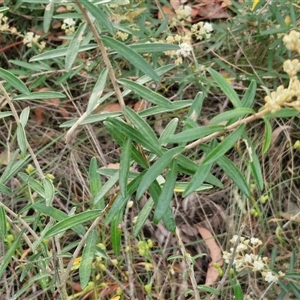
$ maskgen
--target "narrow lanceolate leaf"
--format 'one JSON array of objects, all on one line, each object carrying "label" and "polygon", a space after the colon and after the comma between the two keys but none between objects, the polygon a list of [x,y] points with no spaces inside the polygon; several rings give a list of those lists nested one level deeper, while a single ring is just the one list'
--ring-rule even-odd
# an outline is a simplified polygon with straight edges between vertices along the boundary
[{"label": "narrow lanceolate leaf", "polygon": [[3,118],[7,117],[12,115],[12,112],[10,111],[6,111],[8,112],[0,112],[0,119]]},{"label": "narrow lanceolate leaf", "polygon": [[44,92],[33,92],[27,95],[22,95],[14,97],[13,100],[39,100],[57,98],[63,98],[67,97],[63,94],[59,92],[50,91],[46,91]]},{"label": "narrow lanceolate leaf", "polygon": [[55,189],[53,183],[50,179],[46,177],[46,178],[43,179],[43,185],[45,193],[45,201],[47,206],[53,205],[52,204],[52,202],[54,198],[55,194]]},{"label": "narrow lanceolate leaf", "polygon": [[168,138],[172,136],[175,132],[178,125],[179,120],[178,118],[174,118],[169,122],[163,131],[159,139],[159,142],[161,146],[163,146],[167,145],[168,141],[167,143]]},{"label": "narrow lanceolate leaf", "polygon": [[0,78],[4,79],[7,83],[9,83],[12,87],[17,89],[20,92],[29,96],[30,92],[27,87],[21,80],[11,73],[1,68],[0,69]]},{"label": "narrow lanceolate leaf", "polygon": [[110,224],[115,216],[119,213],[124,211],[124,209],[127,203],[131,196],[137,189],[145,173],[145,171],[141,173],[138,176],[128,184],[127,194],[124,198],[120,193],[117,197],[110,208],[105,221],[107,223],[105,224]]},{"label": "narrow lanceolate leaf", "polygon": [[91,94],[89,101],[88,100],[87,114],[89,114],[103,101],[100,101],[102,95],[107,79],[108,73],[108,69],[106,68],[101,71],[101,72]]},{"label": "narrow lanceolate leaf", "polygon": [[117,130],[134,141],[141,145],[150,151],[158,155],[161,155],[162,153],[161,147],[159,145],[153,144],[148,140],[147,136],[143,136],[140,132],[121,121],[117,119],[112,119],[110,118],[106,121],[113,124]]},{"label": "narrow lanceolate leaf", "polygon": [[[63,49],[58,49],[50,50],[46,52],[39,54],[30,58],[29,62],[45,60],[49,59],[53,59],[59,57],[66,56],[68,48],[61,48]],[[79,48],[79,53],[81,52],[85,52],[89,50],[91,50],[97,48],[98,45],[96,44],[87,44],[89,45],[84,45]],[[24,92],[23,92],[24,94],[26,93]]]},{"label": "narrow lanceolate leaf", "polygon": [[120,162],[119,182],[120,186],[121,195],[125,198],[127,193],[128,178],[130,165],[131,155],[132,144],[132,140],[128,138],[123,145],[121,153]]},{"label": "narrow lanceolate leaf", "polygon": [[224,127],[225,126],[217,125],[211,125],[209,126],[205,126],[188,129],[169,137],[167,140],[170,143],[177,143],[194,141],[195,140],[206,136],[213,133],[223,131]]},{"label": "narrow lanceolate leaf", "polygon": [[246,107],[250,108],[252,107],[255,99],[256,93],[257,84],[255,80],[251,80],[251,82],[244,95],[241,101],[243,107],[248,108]]},{"label": "narrow lanceolate leaf", "polygon": [[212,69],[209,69],[208,71],[216,82],[218,86],[228,98],[232,103],[235,108],[243,107],[242,106],[241,102],[237,94],[233,88],[232,87],[221,74],[216,71]]},{"label": "narrow lanceolate leaf", "polygon": [[142,53],[148,53],[161,52],[173,50],[178,50],[179,48],[179,46],[174,44],[170,44],[154,43],[144,43],[142,44],[133,44],[129,46],[132,49],[137,52]]},{"label": "narrow lanceolate leaf", "polygon": [[153,221],[157,224],[161,219],[166,212],[169,207],[170,207],[170,203],[173,195],[177,177],[177,170],[178,172],[177,164],[175,160],[173,160],[171,164],[170,169],[166,177],[166,181],[165,182],[161,193],[158,200],[154,214]]},{"label": "narrow lanceolate leaf", "polygon": [[95,194],[94,201],[94,205],[96,205],[112,188],[115,185],[119,178],[119,172],[116,172],[102,187],[96,195]]},{"label": "narrow lanceolate leaf", "polygon": [[124,79],[119,79],[118,82],[127,88],[131,90],[144,99],[152,103],[160,106],[167,109],[171,109],[173,108],[173,104],[168,99],[146,87],[135,82],[122,78]]},{"label": "narrow lanceolate leaf", "polygon": [[175,156],[184,150],[184,148],[182,147],[177,147],[170,150],[165,153],[148,169],[141,182],[137,191],[137,199],[140,199],[143,194],[148,188],[151,184],[163,171],[170,163]]},{"label": "narrow lanceolate leaf", "polygon": [[219,114],[210,121],[210,124],[217,124],[224,121],[228,121],[230,119],[234,118],[238,118],[242,117],[247,114],[254,114],[255,112],[253,109],[249,108],[238,108],[236,109],[235,109]]},{"label": "narrow lanceolate leaf", "polygon": [[[176,223],[174,217],[174,216],[170,207],[168,207],[165,214],[163,215],[162,220],[165,226],[170,232],[174,232],[176,228]],[[149,191],[152,197],[155,204],[156,206],[158,203],[159,197],[161,193],[161,188],[156,180],[149,186]]]},{"label": "narrow lanceolate leaf", "polygon": [[21,112],[20,117],[20,121],[22,124],[25,129],[25,127],[26,125],[29,117],[30,109],[31,108],[27,107]]},{"label": "narrow lanceolate leaf", "polygon": [[139,132],[144,137],[152,144],[156,146],[155,147],[159,148],[160,147],[158,139],[156,135],[153,130],[145,120],[139,116],[136,112],[129,108],[125,108],[124,113],[124,114]]},{"label": "narrow lanceolate leaf", "polygon": [[68,72],[71,68],[78,54],[78,53],[83,37],[87,24],[85,23],[81,23],[83,24],[80,24],[73,36],[73,37],[68,47],[68,48],[65,60],[65,67]]},{"label": "narrow lanceolate leaf", "polygon": [[159,78],[155,71],[142,56],[132,49],[124,44],[124,43],[118,41],[112,38],[103,35],[102,40],[103,42],[106,47],[110,47],[127,60],[138,69],[150,77],[155,81],[159,81]]},{"label": "narrow lanceolate leaf", "polygon": [[0,182],[0,193],[3,193],[7,195],[12,196],[12,190],[10,189]]},{"label": "narrow lanceolate leaf", "polygon": [[243,175],[240,170],[236,167],[234,163],[226,157],[222,155],[216,162],[228,177],[232,179],[232,180],[245,195],[245,196],[249,198],[251,197],[251,193],[248,185]]},{"label": "narrow lanceolate leaf", "polygon": [[121,232],[122,232],[120,227],[122,223],[122,219],[123,213],[122,211],[115,216],[111,223],[111,236],[110,238],[112,245],[113,250],[115,255],[120,255],[121,241]]},{"label": "narrow lanceolate leaf", "polygon": [[84,289],[87,285],[90,280],[91,271],[92,269],[92,265],[94,258],[95,254],[98,235],[96,230],[94,229],[89,232],[89,233],[87,237],[85,245],[83,249],[82,258],[79,269],[79,276],[81,288]]},{"label": "narrow lanceolate leaf", "polygon": [[244,133],[243,137],[245,141],[246,139],[247,144],[247,148],[248,146],[250,149],[249,154],[251,155],[250,160],[250,165],[251,171],[256,183],[260,190],[261,191],[263,190],[264,186],[264,181],[261,168],[260,162],[255,150],[255,149],[250,139]]},{"label": "narrow lanceolate leaf", "polygon": [[1,205],[0,207],[0,240],[4,241],[5,237],[6,239],[7,231],[7,227],[6,214],[4,209]]},{"label": "narrow lanceolate leaf", "polygon": [[42,198],[45,198],[45,194],[44,187],[36,180],[30,176],[25,173],[21,172],[19,172],[18,175],[24,183],[28,184],[32,190],[39,194]]},{"label": "narrow lanceolate leaf", "polygon": [[271,144],[272,138],[272,128],[269,119],[265,118],[264,117],[265,129],[264,139],[262,151],[263,155],[267,153]]},{"label": "narrow lanceolate leaf", "polygon": [[[98,168],[97,160],[96,157],[93,157],[90,162],[89,171],[89,183],[91,195],[92,196],[91,203],[93,204],[96,196],[99,192],[102,186],[101,177],[99,173],[97,172]],[[100,199],[101,202],[98,208],[102,209],[104,208],[104,204],[103,199]]]},{"label": "narrow lanceolate leaf", "polygon": [[[114,126],[114,125],[108,122],[104,122],[104,124],[106,128],[114,140],[122,147],[122,146],[124,143],[126,138],[125,138],[124,134],[119,132]],[[145,169],[149,168],[148,167],[148,163],[144,156],[134,147],[132,147],[132,159]]]},{"label": "narrow lanceolate leaf", "polygon": [[154,205],[154,202],[152,198],[151,197],[143,207],[139,214],[138,213],[137,221],[134,225],[134,229],[133,234],[134,237],[138,237],[137,236],[145,223],[149,217],[150,214]]},{"label": "narrow lanceolate leaf", "polygon": [[43,27],[44,32],[47,33],[50,27],[51,22],[54,10],[54,2],[53,4],[50,0],[49,2],[46,6],[45,10],[44,10]]},{"label": "narrow lanceolate leaf", "polygon": [[110,34],[114,35],[115,31],[115,30],[112,23],[108,18],[106,14],[102,11],[100,7],[95,5],[89,1],[87,0],[80,0],[80,2],[93,17],[102,25],[108,30]]},{"label": "narrow lanceolate leaf", "polygon": [[59,222],[50,228],[45,232],[43,236],[45,239],[61,233],[69,229],[88,221],[92,220],[96,218],[101,214],[102,210],[98,209],[97,210],[87,211],[85,211],[76,215],[68,217],[68,218]]},{"label": "narrow lanceolate leaf", "polygon": [[27,149],[27,141],[25,131],[23,126],[22,123],[19,123],[17,129],[17,139],[19,148],[21,151],[21,155],[26,155]]},{"label": "narrow lanceolate leaf", "polygon": [[205,98],[205,94],[202,92],[198,92],[190,108],[187,116],[190,120],[195,121],[197,120],[200,115],[202,108],[203,102]]},{"label": "narrow lanceolate leaf", "polygon": [[197,190],[203,183],[206,179],[208,175],[213,163],[211,162],[212,163],[208,163],[205,165],[200,164],[200,165],[183,193],[183,197],[186,197]]},{"label": "narrow lanceolate leaf", "polygon": [[23,232],[20,232],[18,236],[16,238],[12,245],[8,248],[8,250],[5,255],[1,260],[0,269],[0,277],[1,279],[3,275],[6,271],[6,269],[12,258],[15,253],[16,250],[19,245],[20,242],[23,234]]},{"label": "narrow lanceolate leaf", "polygon": [[245,124],[243,124],[237,129],[223,140],[220,144],[210,151],[204,159],[202,163],[203,165],[208,164],[212,163],[210,162],[215,162],[218,158],[224,155],[227,151],[231,149],[241,136],[243,133],[245,128]]},{"label": "narrow lanceolate leaf", "polygon": [[[50,206],[48,206],[42,203],[34,203],[32,206],[32,208],[37,210],[40,213],[51,217],[55,220],[57,221],[61,221],[67,219],[69,216],[64,212],[60,210]],[[72,229],[75,231],[75,232],[81,235],[85,234],[86,231],[85,230],[84,226],[81,224],[77,225]]]}]

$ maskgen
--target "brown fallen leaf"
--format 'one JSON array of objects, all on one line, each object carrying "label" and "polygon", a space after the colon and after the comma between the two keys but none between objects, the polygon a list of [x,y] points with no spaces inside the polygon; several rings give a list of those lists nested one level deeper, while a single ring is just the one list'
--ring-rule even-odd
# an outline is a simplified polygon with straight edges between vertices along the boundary
[{"label": "brown fallen leaf", "polygon": [[221,250],[210,231],[202,227],[195,225],[199,233],[202,237],[208,248],[210,252],[211,260],[212,260],[208,267],[205,285],[211,285],[216,282],[219,276],[218,270],[214,267],[214,264],[217,263],[221,266],[223,265],[223,262]]}]

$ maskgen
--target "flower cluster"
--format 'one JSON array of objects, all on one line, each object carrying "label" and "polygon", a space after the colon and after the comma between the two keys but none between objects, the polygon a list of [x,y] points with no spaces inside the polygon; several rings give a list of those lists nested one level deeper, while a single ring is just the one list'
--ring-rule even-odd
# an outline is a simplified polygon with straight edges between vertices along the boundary
[{"label": "flower cluster", "polygon": [[196,39],[200,40],[205,39],[209,39],[211,36],[211,32],[213,31],[213,27],[212,27],[211,23],[205,22],[199,22],[197,23],[192,25],[191,30],[192,34],[196,37]]},{"label": "flower cluster", "polygon": [[175,65],[179,65],[183,63],[183,57],[187,57],[191,54],[193,49],[191,44],[190,41],[191,37],[189,35],[181,36],[177,34],[178,35],[173,36],[171,35],[167,37],[166,41],[170,44],[178,44],[180,48],[181,49],[175,50],[165,51],[164,53],[172,58],[176,58],[175,61]]},{"label": "flower cluster", "polygon": [[32,32],[28,32],[24,35],[17,31],[18,30],[14,27],[9,26],[8,22],[8,18],[1,13],[0,14],[0,32],[8,32],[12,34],[16,35],[22,38],[23,38],[23,42],[27,47],[31,47],[34,45],[33,44],[37,46],[38,47],[40,51],[44,49],[46,45],[44,41],[40,42],[39,43],[40,36]]},{"label": "flower cluster", "polygon": [[[264,98],[265,102],[266,102],[265,107],[272,113],[278,111],[284,106],[288,106],[300,110],[300,82],[296,74],[300,71],[300,63],[298,59],[294,59],[292,60],[286,60],[283,65],[283,69],[289,76],[290,80],[288,88],[286,88],[282,85],[279,86],[276,91],[272,92]],[[289,35],[284,36],[283,40],[287,48],[288,49],[300,53],[300,33],[295,31],[291,31]]]},{"label": "flower cluster", "polygon": [[179,24],[184,25],[184,21],[191,22],[191,15],[192,9],[190,6],[186,5],[180,5],[178,9],[176,11],[175,9],[176,17],[173,21],[171,25],[175,26]]},{"label": "flower cluster", "polygon": [[61,27],[65,32],[66,35],[68,36],[72,35],[75,31],[75,21],[71,18],[66,18],[68,19],[64,19],[64,21]]},{"label": "flower cluster", "polygon": [[[283,277],[285,274],[281,272],[274,274],[269,268],[267,264],[269,258],[265,257],[262,257],[256,254],[258,249],[262,245],[262,241],[256,238],[247,239],[240,236],[239,243],[236,247],[235,255],[236,256],[232,257],[234,252],[234,247],[230,248],[230,252],[224,251],[223,254],[223,258],[228,265],[233,257],[233,266],[234,266],[237,272],[242,272],[240,271],[246,270],[259,271],[264,279],[266,281],[270,283],[278,281],[278,278]],[[235,245],[239,237],[236,235],[229,241]]]},{"label": "flower cluster", "polygon": [[300,33],[294,30],[292,30],[289,34],[284,36],[283,41],[284,42],[287,49],[291,51],[297,51],[300,55]]}]

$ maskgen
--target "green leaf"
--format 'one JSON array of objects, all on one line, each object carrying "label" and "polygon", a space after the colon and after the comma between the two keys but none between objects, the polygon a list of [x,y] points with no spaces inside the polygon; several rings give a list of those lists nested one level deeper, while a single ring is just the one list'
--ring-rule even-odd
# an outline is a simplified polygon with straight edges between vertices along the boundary
[{"label": "green leaf", "polygon": [[238,187],[245,195],[247,198],[251,198],[251,192],[249,188],[249,186],[246,181],[240,170],[236,167],[234,163],[226,157],[224,156],[223,156],[219,158],[216,162],[228,177],[230,177],[233,181]]},{"label": "green leaf", "polygon": [[89,114],[100,104],[105,100],[101,101],[99,100],[103,99],[105,98],[101,98],[107,79],[108,73],[108,69],[106,68],[101,71],[101,72],[91,94],[89,101],[88,100],[87,114]]},{"label": "green leaf", "polygon": [[[32,208],[38,211],[39,213],[44,214],[51,217],[52,218],[57,221],[61,221],[67,219],[69,216],[64,212],[60,210],[50,206],[48,206],[42,203],[34,203],[32,206]],[[81,224],[74,226],[73,230],[80,235],[84,235],[86,231],[85,230],[84,226]]]},{"label": "green leaf", "polygon": [[151,184],[162,172],[171,162],[174,157],[184,150],[184,148],[182,147],[177,147],[170,150],[169,150],[165,153],[148,169],[141,182],[138,188],[136,197],[138,198],[136,199],[140,199],[141,197]]},{"label": "green leaf", "polygon": [[102,212],[102,210],[98,209],[90,211],[85,211],[76,215],[70,216],[67,219],[60,221],[50,228],[44,232],[43,237],[45,239],[49,238],[53,236],[61,233],[67,230],[83,223],[94,219],[98,217]]},{"label": "green leaf", "polygon": [[17,129],[17,139],[19,148],[21,151],[21,155],[24,156],[26,155],[27,151],[27,141],[25,131],[23,126],[22,123],[19,123]]},{"label": "green leaf", "polygon": [[49,178],[45,177],[43,180],[43,185],[45,193],[45,201],[47,206],[53,205],[52,204],[55,194],[55,189],[53,183]]},{"label": "green leaf", "polygon": [[122,219],[123,213],[121,210],[113,219],[111,223],[111,234],[110,238],[112,245],[113,250],[115,255],[120,255],[121,237],[121,232],[122,232],[120,227],[122,223]]},{"label": "green leaf", "polygon": [[138,69],[147,75],[155,81],[159,81],[159,78],[155,71],[142,56],[123,43],[116,40],[112,38],[105,36],[103,36],[102,39],[103,42],[106,47],[110,47],[127,60]]},{"label": "green leaf", "polygon": [[21,80],[11,73],[1,68],[0,69],[0,78],[4,79],[7,83],[8,83],[14,88],[15,88],[22,93],[28,95],[30,94],[30,92],[27,87]]},{"label": "green leaf", "polygon": [[106,122],[110,122],[111,123],[116,127],[118,131],[144,147],[150,151],[158,155],[162,155],[162,151],[159,145],[158,146],[154,144],[153,144],[149,141],[147,136],[143,136],[140,132],[121,121],[117,119],[113,119],[109,118]]},{"label": "green leaf", "polygon": [[80,0],[80,2],[95,19],[108,30],[111,35],[113,35],[115,34],[115,30],[112,23],[104,12],[97,6],[87,0]]},{"label": "green leaf", "polygon": [[[124,134],[120,133],[114,125],[108,122],[104,122],[104,124],[106,128],[110,134],[113,139],[122,147],[124,143],[126,138]],[[131,156],[133,160],[139,164],[139,165],[145,169],[146,169],[150,166],[148,166],[148,162],[142,154],[134,147],[132,147],[132,152]]]},{"label": "green leaf", "polygon": [[133,235],[134,237],[138,237],[137,236],[145,223],[149,217],[150,214],[154,205],[154,202],[152,198],[150,198],[143,207],[141,211],[139,212],[136,223],[135,222],[134,227]]},{"label": "green leaf", "polygon": [[49,30],[54,10],[54,3],[50,2],[46,5],[44,12],[43,25],[43,29],[46,34]]},{"label": "green leaf", "polygon": [[159,144],[162,146],[166,146],[167,144],[167,140],[173,135],[177,128],[179,119],[178,118],[174,118],[169,122],[163,131],[159,139]]},{"label": "green leaf", "polygon": [[216,71],[212,69],[208,69],[208,70],[210,74],[216,82],[218,86],[226,96],[232,103],[235,108],[239,108],[243,106],[242,105],[240,100],[237,94],[230,84],[226,80],[221,74]]},{"label": "green leaf", "polygon": [[251,82],[244,95],[241,101],[243,107],[246,108],[251,108],[253,105],[255,98],[256,94],[257,84],[255,80],[251,80]]},{"label": "green leaf", "polygon": [[[170,65],[165,65],[156,69],[155,70],[155,71],[158,76],[162,76],[163,75],[174,68],[176,66],[173,64],[168,64]],[[139,79],[134,82],[141,85],[142,85],[146,83],[151,81],[152,80],[150,76],[145,75],[139,78]],[[130,89],[126,89],[126,90],[122,92],[123,97],[124,96],[128,95],[131,91]]]},{"label": "green leaf", "polygon": [[271,144],[272,138],[272,127],[268,118],[263,118],[265,125],[265,129],[264,140],[262,149],[262,153],[263,155],[267,153]]},{"label": "green leaf", "polygon": [[177,50],[181,48],[177,45],[173,44],[152,43],[144,43],[142,44],[133,44],[129,46],[131,49],[137,52],[142,53],[151,53],[168,51],[173,50]]},{"label": "green leaf", "polygon": [[46,91],[44,92],[33,92],[28,95],[22,95],[14,97],[13,100],[39,100],[57,98],[65,98],[67,97],[63,94],[59,92],[50,91]]},{"label": "green leaf", "polygon": [[186,197],[192,193],[196,191],[196,189],[200,187],[206,179],[207,176],[211,168],[213,163],[211,162],[212,163],[208,163],[205,165],[200,164],[197,170],[193,176],[191,180],[183,193],[182,197]]},{"label": "green leaf", "polygon": [[[247,146],[251,148],[251,152],[250,165],[251,171],[257,185],[260,191],[262,191],[264,187],[264,181],[261,168],[259,159],[257,155],[254,147],[251,141],[247,136],[245,133],[243,136],[244,141],[245,140],[246,140],[248,145]],[[252,161],[251,159],[252,157]]]},{"label": "green leaf", "polygon": [[82,259],[80,263],[79,272],[79,276],[81,288],[84,289],[90,281],[90,277],[92,268],[92,264],[94,259],[98,237],[98,235],[97,231],[93,228],[88,234],[82,254]]},{"label": "green leaf", "polygon": [[123,113],[129,120],[143,137],[156,148],[160,148],[159,142],[157,137],[153,130],[146,121],[139,116],[136,112],[131,109],[126,107]]},{"label": "green leaf", "polygon": [[240,284],[238,282],[233,285],[234,297],[235,300],[244,300],[243,292]]},{"label": "green leaf", "polygon": [[115,216],[124,210],[125,207],[132,194],[136,191],[145,173],[145,171],[141,173],[138,176],[128,184],[128,188],[126,197],[123,197],[120,193],[117,197],[111,207],[107,215],[105,223],[110,224]]},{"label": "green leaf", "polygon": [[167,109],[171,109],[173,108],[173,104],[169,100],[158,93],[153,91],[150,89],[144,86],[132,81],[122,78],[124,79],[119,79],[118,82],[124,86],[132,91],[133,91],[138,95],[144,99],[150,102],[160,106]]},{"label": "green leaf", "polygon": [[128,138],[123,145],[120,158],[120,166],[119,179],[120,189],[121,195],[125,198],[127,194],[128,177],[130,165],[132,144],[132,140]]},{"label": "green leaf", "polygon": [[[95,204],[94,203],[96,195],[99,193],[102,187],[101,177],[97,171],[98,170],[98,166],[96,157],[93,157],[90,162],[89,171],[89,183],[91,195],[92,196],[91,203]],[[104,199],[103,198],[98,201],[99,202],[100,202],[98,207],[95,208],[97,208],[104,209],[105,205],[104,203]]]},{"label": "green leaf", "polygon": [[[187,115],[188,118],[193,121],[196,121],[199,117],[202,110],[202,108],[203,102],[205,98],[205,94],[202,92],[198,92],[194,99],[192,104]],[[186,129],[186,127],[183,128]]]},{"label": "green leaf", "polygon": [[224,155],[227,151],[231,149],[241,136],[243,133],[245,128],[245,124],[244,124],[240,126],[236,129],[236,130],[224,139],[220,144],[210,151],[204,159],[202,163],[203,165],[208,164],[215,162],[218,158]]},{"label": "green leaf", "polygon": [[290,118],[299,115],[299,111],[293,108],[282,108],[281,110],[274,113],[268,113],[263,117],[268,118]]},{"label": "green leaf", "polygon": [[26,125],[29,117],[30,109],[29,107],[25,107],[27,108],[23,109],[20,115],[20,121],[22,124],[25,129],[25,127]]},{"label": "green leaf", "polygon": [[218,125],[207,125],[209,126],[205,126],[188,129],[172,136],[167,139],[168,143],[179,143],[188,142],[204,137],[208,135],[216,132],[220,132],[224,130],[224,126]]},{"label": "green leaf", "polygon": [[30,187],[31,188],[43,198],[45,199],[45,193],[44,188],[38,181],[24,173],[20,172],[18,175],[24,183],[28,184]]},{"label": "green leaf", "polygon": [[17,247],[18,247],[22,237],[23,233],[23,232],[24,231],[20,232],[13,243],[8,249],[4,257],[2,257],[0,267],[0,278],[2,278],[2,277],[7,270],[6,269],[16,251]]},{"label": "green leaf", "polygon": [[94,198],[94,205],[95,205],[101,200],[102,202],[102,199],[112,188],[115,185],[119,178],[119,171],[118,171],[105,183],[99,191]]},{"label": "green leaf", "polygon": [[183,109],[191,106],[192,102],[191,100],[179,100],[177,101],[172,103],[173,108],[166,108],[159,106],[155,106],[139,112],[139,115],[144,118],[145,117],[152,116],[163,113],[167,112],[171,112]]},{"label": "green leaf", "polygon": [[[50,50],[32,57],[30,58],[29,62],[39,61],[44,60],[50,59],[52,60],[55,58],[62,57],[67,55],[68,48],[59,48],[61,49]],[[86,45],[80,46],[78,53],[83,52],[97,48],[99,46],[96,44],[90,44]],[[22,91],[25,95],[26,93]]]},{"label": "green leaf", "polygon": [[13,192],[12,194],[12,190],[5,186],[4,184],[0,183],[0,193],[3,193],[7,195],[12,196]]},{"label": "green leaf", "polygon": [[12,116],[12,112],[11,111],[8,111],[4,112],[0,112],[0,119],[3,118],[10,116]]},{"label": "green leaf", "polygon": [[177,170],[178,172],[177,164],[175,160],[174,159],[171,163],[170,169],[166,177],[166,180],[163,186],[163,188],[158,200],[154,214],[153,221],[157,224],[161,219],[166,212],[169,207],[170,207],[170,203],[173,195],[177,177]]},{"label": "green leaf", "polygon": [[[105,120],[108,118],[113,118],[117,117],[121,115],[121,112],[108,113],[102,112],[104,113],[98,114],[89,115],[85,120],[80,123],[80,125],[85,125],[93,123],[97,123]],[[75,118],[75,119],[65,122],[59,126],[61,127],[59,128],[71,127],[75,124],[78,119],[79,118]]]},{"label": "green leaf", "polygon": [[83,36],[86,29],[87,24],[85,23],[81,23],[74,34],[70,43],[67,50],[65,61],[65,67],[66,71],[70,71],[74,62],[76,58],[77,57],[81,42],[82,42]]},{"label": "green leaf", "polygon": [[7,231],[7,227],[6,214],[4,209],[1,205],[0,207],[0,240],[4,241],[5,237],[6,239]]},{"label": "green leaf", "polygon": [[[170,207],[168,207],[166,213],[163,215],[162,220],[165,225],[165,226],[170,232],[174,232],[176,228],[176,223],[174,217],[174,216]],[[155,204],[156,206],[158,203],[159,197],[161,193],[161,189],[158,183],[157,184],[157,180],[155,180],[149,187],[149,191],[152,197]]]},{"label": "green leaf", "polygon": [[210,124],[217,124],[224,121],[228,121],[229,119],[236,118],[244,117],[244,115],[249,114],[254,114],[255,112],[253,109],[249,108],[238,108],[219,114],[210,121]]}]

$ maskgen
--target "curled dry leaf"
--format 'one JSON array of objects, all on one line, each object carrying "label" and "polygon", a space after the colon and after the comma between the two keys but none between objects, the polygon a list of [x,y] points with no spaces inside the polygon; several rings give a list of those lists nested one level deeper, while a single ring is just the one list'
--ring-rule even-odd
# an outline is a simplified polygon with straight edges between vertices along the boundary
[{"label": "curled dry leaf", "polygon": [[221,267],[223,264],[223,262],[221,250],[210,231],[202,227],[195,225],[200,235],[201,235],[209,250],[210,251],[211,261],[209,265],[206,278],[205,285],[211,285],[216,282],[219,276],[219,274],[217,270],[214,266],[215,263],[218,263]]}]

